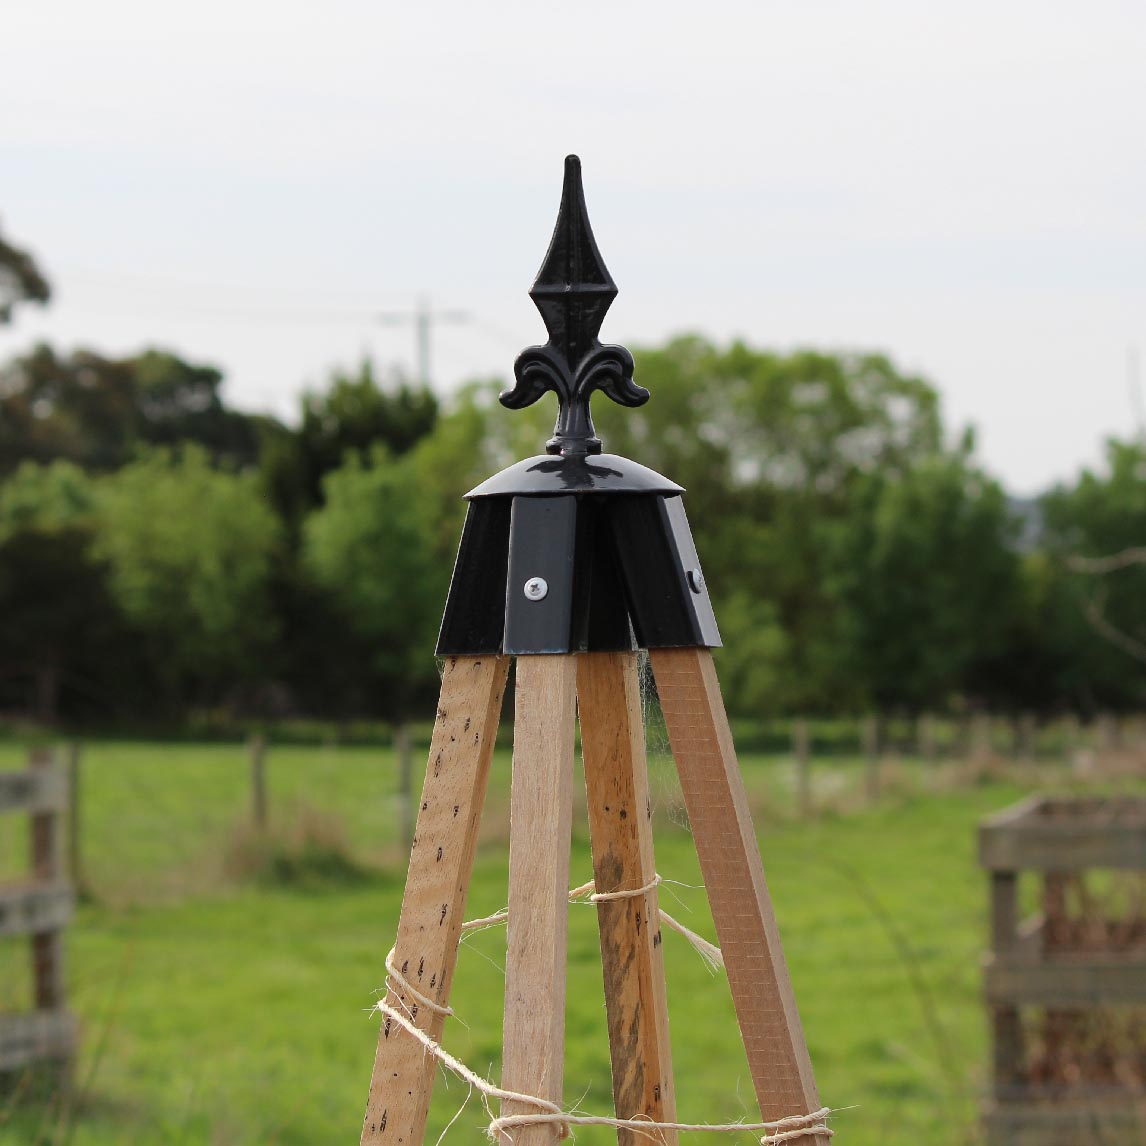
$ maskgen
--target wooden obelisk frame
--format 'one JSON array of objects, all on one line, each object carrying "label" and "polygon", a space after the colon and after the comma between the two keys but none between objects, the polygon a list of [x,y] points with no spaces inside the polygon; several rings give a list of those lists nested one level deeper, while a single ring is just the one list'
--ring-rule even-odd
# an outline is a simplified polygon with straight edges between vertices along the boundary
[{"label": "wooden obelisk frame", "polygon": [[[438,644],[445,666],[385,1003],[440,1045],[460,941],[482,807],[511,656],[516,656],[505,995],[501,1088],[562,1107],[566,963],[576,723],[580,722],[595,889],[607,898],[597,902],[616,1118],[660,1123],[679,1121],[672,1065],[637,652],[647,648],[763,1122],[807,1117],[785,1143],[826,1146],[819,1100],[710,649],[721,643],[677,485],[643,466],[602,451],[589,414],[589,396],[597,388],[622,405],[639,406],[649,395],[632,381],[633,359],[623,347],[601,345],[596,332],[616,291],[588,227],[578,161],[569,157],[557,230],[531,293],[551,335],[547,345],[525,350],[514,365],[517,385],[500,396],[503,405],[519,409],[554,389],[559,398],[559,418],[546,455],[513,465],[469,493],[470,505]],[[437,1060],[404,1026],[383,1017],[360,1146],[422,1146]],[[502,1146],[552,1146],[561,1134],[560,1122],[545,1120],[498,1131]],[[677,1131],[617,1128],[619,1146],[677,1142]],[[500,1116],[538,1115],[538,1105],[506,1099]]]},{"label": "wooden obelisk frame", "polygon": [[[512,775],[506,983],[502,1087],[562,1102],[566,948],[575,717],[579,708],[595,882],[599,892],[621,891],[653,883],[655,870],[636,652],[518,657]],[[709,649],[653,650],[651,662],[763,1120],[814,1112],[821,1107]],[[451,658],[445,669],[395,947],[397,966],[420,993],[448,1005],[477,834],[509,657]],[[598,904],[616,1116],[674,1122],[677,1116],[655,886],[641,896]],[[404,1029],[384,1021],[377,1049],[361,1146],[421,1146],[437,1063]],[[444,1020],[391,986],[386,1000],[440,1042]],[[557,1129],[548,1125],[515,1129],[513,1146],[556,1143]],[[622,1129],[618,1141],[628,1146],[648,1139]],[[826,1142],[810,1130],[798,1143]],[[665,1130],[660,1140],[674,1144],[676,1135]]]}]

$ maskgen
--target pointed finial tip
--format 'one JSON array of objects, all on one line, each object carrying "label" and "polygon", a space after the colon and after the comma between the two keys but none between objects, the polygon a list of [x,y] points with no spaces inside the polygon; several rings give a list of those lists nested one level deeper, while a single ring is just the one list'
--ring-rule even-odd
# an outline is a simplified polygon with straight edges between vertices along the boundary
[{"label": "pointed finial tip", "polygon": [[547,453],[573,456],[600,453],[601,443],[594,433],[589,407],[591,393],[599,389],[619,405],[640,406],[648,397],[648,392],[633,382],[633,358],[622,346],[602,345],[597,337],[604,317],[618,291],[599,253],[587,216],[579,155],[566,155],[561,203],[550,246],[530,292],[550,336],[546,344],[525,349],[514,364],[516,385],[499,395],[501,403],[512,410],[531,405],[550,389],[558,394],[559,410],[554,435],[547,444]]}]

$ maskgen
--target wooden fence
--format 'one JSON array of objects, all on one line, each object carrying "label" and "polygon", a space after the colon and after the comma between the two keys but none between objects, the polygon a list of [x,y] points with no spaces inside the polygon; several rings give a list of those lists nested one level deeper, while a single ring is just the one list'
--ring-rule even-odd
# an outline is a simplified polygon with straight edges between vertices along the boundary
[{"label": "wooden fence", "polygon": [[73,1058],[77,1041],[75,1020],[66,1007],[63,965],[63,931],[73,914],[74,892],[64,876],[61,858],[61,822],[68,806],[67,772],[55,765],[51,751],[41,749],[32,751],[26,772],[0,772],[0,815],[27,813],[30,819],[30,878],[0,885],[0,942],[23,937],[30,942],[33,975],[29,1010],[12,1014],[0,1014],[0,1072],[16,1071],[38,1062],[68,1063]]}]

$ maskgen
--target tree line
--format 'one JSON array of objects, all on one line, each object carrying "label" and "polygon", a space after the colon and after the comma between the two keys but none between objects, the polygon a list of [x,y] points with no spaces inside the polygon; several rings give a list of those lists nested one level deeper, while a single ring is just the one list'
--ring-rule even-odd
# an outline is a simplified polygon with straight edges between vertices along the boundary
[{"label": "tree line", "polygon": [[[553,409],[508,413],[497,404],[498,380],[473,381],[444,403],[432,392],[362,364],[304,395],[293,424],[227,406],[220,371],[155,349],[123,360],[40,345],[0,367],[0,709],[54,722],[178,722],[194,711],[234,715],[404,718],[431,710],[437,682],[433,646],[465,509],[461,494],[497,469],[543,448]],[[1140,441],[1109,442],[1105,467],[1026,501],[1012,498],[977,460],[973,434],[945,429],[935,389],[878,354],[775,353],[690,335],[635,352],[638,380],[653,393],[647,406],[631,412],[601,401],[594,413],[607,450],[636,458],[687,487],[686,503],[726,644],[718,660],[729,708],[738,714],[951,710],[963,707],[1049,712],[1139,708],[1146,680],[1136,650],[1146,627],[1146,566],[1130,561],[1095,567],[1078,558],[1110,557],[1146,540],[1146,449]],[[23,296],[47,295],[42,277]]]}]

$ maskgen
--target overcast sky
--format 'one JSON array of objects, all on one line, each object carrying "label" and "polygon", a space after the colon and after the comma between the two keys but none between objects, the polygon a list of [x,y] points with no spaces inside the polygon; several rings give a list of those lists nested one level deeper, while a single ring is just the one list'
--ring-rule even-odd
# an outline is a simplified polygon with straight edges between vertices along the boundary
[{"label": "overcast sky", "polygon": [[421,295],[472,320],[436,329],[432,378],[443,393],[474,374],[507,374],[517,349],[544,337],[526,292],[544,253],[557,207],[564,154],[579,152],[598,244],[621,291],[602,336],[645,345],[686,329],[782,349],[799,345],[883,350],[939,387],[949,425],[975,424],[984,461],[1018,493],[1030,493],[1099,460],[1103,437],[1136,432],[1128,349],[1146,350],[1146,3],[884,2],[630,3],[216,2],[4,0],[0,15],[0,217],[7,235],[34,248],[58,290],[49,311],[25,310],[0,337],[4,357],[42,337],[120,355],[154,343],[224,368],[232,402],[292,415],[300,389],[363,354],[413,370],[413,331],[375,322],[377,311],[409,309]]}]

